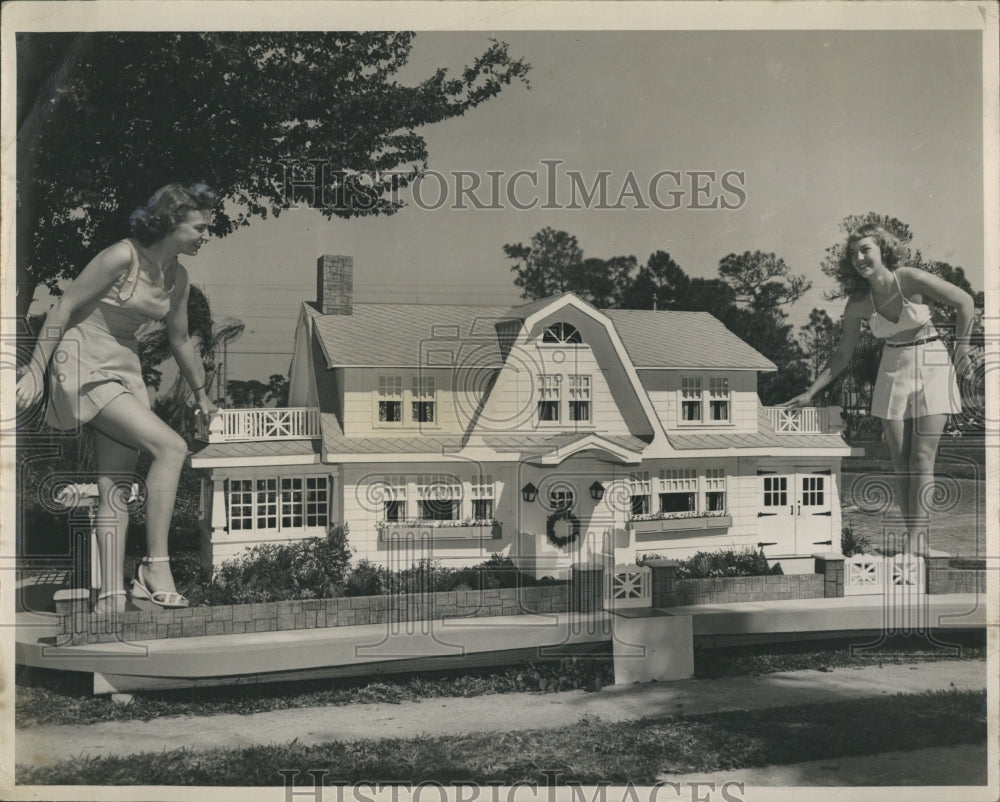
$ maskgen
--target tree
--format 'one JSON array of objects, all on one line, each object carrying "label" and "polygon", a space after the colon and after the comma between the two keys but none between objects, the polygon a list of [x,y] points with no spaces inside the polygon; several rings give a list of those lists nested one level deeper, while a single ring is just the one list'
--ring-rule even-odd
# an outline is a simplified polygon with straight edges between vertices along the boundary
[{"label": "tree", "polygon": [[829,361],[842,335],[842,321],[832,319],[825,310],[814,308],[810,312],[809,323],[802,327],[799,336],[799,341],[806,355],[806,359],[810,369],[812,379],[816,378]]},{"label": "tree", "polygon": [[410,57],[413,32],[339,32],[305,33],[255,32],[19,34],[17,46],[17,269],[19,314],[24,316],[39,282],[58,295],[60,279],[73,279],[98,249],[127,234],[127,216],[158,187],[171,181],[206,181],[227,201],[214,220],[213,233],[221,237],[256,219],[279,214],[288,206],[284,180],[288,157],[320,163],[329,187],[311,200],[326,218],[395,213],[403,204],[397,192],[426,172],[428,154],[421,127],[457,117],[498,95],[513,81],[525,82],[530,65],[509,55],[507,44],[495,40],[469,65],[454,75],[440,68],[413,86],[402,86],[395,77]]},{"label": "tree", "polygon": [[268,392],[268,386],[258,380],[228,380],[227,385],[227,397],[231,405],[235,408],[264,407],[265,403],[265,397]]},{"label": "tree", "polygon": [[522,298],[534,300],[571,290],[600,308],[667,309],[710,312],[732,331],[777,364],[777,374],[762,374],[757,388],[764,404],[780,402],[801,392],[808,383],[808,371],[783,307],[798,300],[810,287],[804,276],[793,276],[785,263],[774,255],[757,252],[726,256],[720,263],[718,279],[691,278],[664,250],[652,253],[645,265],[637,269],[635,257],[616,257],[606,260],[585,257],[574,235],[546,227],[533,236],[530,244],[504,244],[504,255],[514,260],[515,284],[522,288]]},{"label": "tree", "polygon": [[269,378],[268,382],[267,393],[264,399],[265,403],[269,403],[273,402],[276,407],[286,407],[288,403],[290,385],[287,377],[281,374],[272,374]]},{"label": "tree", "polygon": [[731,289],[736,305],[723,312],[721,318],[728,328],[776,364],[777,372],[760,375],[758,383],[758,394],[765,405],[782,402],[802,391],[808,383],[808,368],[805,362],[805,355],[795,339],[784,308],[800,299],[812,284],[802,275],[793,275],[784,261],[773,253],[747,252],[740,254],[729,254],[719,262],[719,276]]},{"label": "tree", "polygon": [[[195,347],[196,354],[202,361],[207,388],[211,387],[217,367],[217,355],[220,348],[241,336],[245,329],[245,323],[235,318],[227,318],[218,323],[214,320],[208,298],[197,285],[191,285],[187,307],[188,329]],[[154,389],[159,389],[162,375],[156,367],[172,355],[165,327],[161,325],[146,333],[139,342],[139,353],[144,382]],[[178,377],[185,388],[187,383]],[[179,395],[185,395],[182,387]]]},{"label": "tree", "polygon": [[736,301],[745,304],[752,310],[770,314],[782,306],[795,303],[810,289],[811,284],[804,275],[792,275],[788,266],[773,253],[751,252],[747,251],[740,255],[729,254],[719,262],[719,277],[732,287]]},{"label": "tree", "polygon": [[582,251],[575,236],[546,227],[532,236],[530,245],[519,244],[505,244],[503,248],[505,255],[516,263],[509,268],[516,273],[514,284],[522,289],[522,298],[529,300],[539,299],[570,290],[583,289],[578,283],[584,272]]}]

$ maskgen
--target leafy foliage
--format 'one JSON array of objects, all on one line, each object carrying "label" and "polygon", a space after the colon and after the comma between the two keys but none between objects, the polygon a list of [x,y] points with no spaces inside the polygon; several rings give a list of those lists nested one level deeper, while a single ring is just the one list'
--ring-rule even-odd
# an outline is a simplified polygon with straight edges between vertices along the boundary
[{"label": "leafy foliage", "polygon": [[810,287],[804,276],[795,276],[780,257],[758,251],[727,255],[720,262],[718,279],[690,278],[668,253],[656,250],[641,267],[634,256],[619,256],[608,259],[585,258],[575,236],[547,227],[534,234],[529,244],[504,244],[506,258],[513,260],[514,281],[525,299],[539,299],[569,290],[599,308],[664,309],[710,312],[737,335],[774,362],[779,370],[759,377],[758,393],[765,404],[782,401],[806,388],[808,371],[783,307],[798,300]]},{"label": "leafy foliage", "polygon": [[855,530],[852,524],[848,523],[842,527],[841,544],[841,549],[844,556],[849,557],[858,554],[872,553],[872,545],[870,539],[863,534]]},{"label": "leafy foliage", "polygon": [[231,604],[317,598],[331,598],[341,596],[350,570],[351,550],[347,543],[347,526],[332,526],[324,538],[311,538],[286,544],[263,544],[252,547],[246,557],[226,561],[216,572],[206,587],[196,583],[179,587],[192,603]]},{"label": "leafy foliage", "polygon": [[482,590],[531,586],[547,582],[520,573],[509,557],[495,554],[481,564],[466,568],[446,568],[434,561],[422,560],[403,570],[392,571],[363,559],[352,569],[350,565],[351,552],[346,541],[346,526],[332,526],[326,538],[312,538],[287,544],[266,544],[253,547],[245,555],[226,562],[212,575],[197,568],[193,554],[189,565],[179,558],[181,565],[176,574],[178,586],[193,604],[237,604],[302,599],[425,593],[458,590]]},{"label": "leafy foliage", "polygon": [[222,237],[256,218],[279,215],[286,205],[282,158],[325,160],[336,171],[359,171],[379,178],[368,187],[341,180],[336,200],[314,199],[326,218],[394,213],[403,205],[395,191],[410,184],[427,170],[428,150],[420,128],[459,116],[493,98],[514,81],[525,81],[530,65],[509,55],[507,44],[495,40],[469,65],[453,74],[440,67],[412,86],[401,85],[396,77],[409,58],[415,34],[396,31],[248,32],[21,34],[18,39],[17,179],[18,183],[17,235],[19,312],[24,315],[38,282],[58,293],[58,279],[74,278],[97,249],[126,235],[126,217],[158,187],[171,181],[203,181],[219,191],[226,202],[216,217],[213,233]]},{"label": "leafy foliage", "polygon": [[678,578],[696,578],[754,576],[767,575],[771,573],[763,550],[748,547],[740,550],[726,549],[713,552],[700,551],[688,559],[679,561],[676,574]]}]

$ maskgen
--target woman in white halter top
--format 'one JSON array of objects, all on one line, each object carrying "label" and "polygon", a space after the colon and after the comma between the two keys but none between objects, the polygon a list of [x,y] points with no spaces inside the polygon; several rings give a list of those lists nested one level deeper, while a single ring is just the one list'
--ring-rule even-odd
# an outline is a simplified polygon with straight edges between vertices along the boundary
[{"label": "woman in white halter top", "polygon": [[[867,323],[872,334],[885,343],[872,399],[871,415],[880,418],[893,463],[898,504],[907,535],[903,547],[906,552],[926,553],[928,548],[929,508],[937,447],[949,415],[962,412],[955,367],[962,368],[969,357],[969,341],[974,313],[973,298],[960,288],[924,270],[901,265],[905,252],[896,238],[878,226],[865,225],[850,234],[840,263],[839,278],[848,298],[843,320],[843,337],[832,358],[807,391],[786,403],[790,407],[810,406],[813,396],[845,370],[857,345],[863,323]],[[949,354],[931,320],[931,310],[924,297],[953,307],[957,312],[955,353]]]},{"label": "woman in white halter top", "polygon": [[162,607],[185,607],[189,602],[177,592],[169,565],[168,535],[181,468],[187,456],[187,443],[152,411],[141,373],[136,336],[137,327],[152,320],[163,320],[179,370],[192,387],[199,413],[207,416],[215,409],[205,391],[204,368],[195,356],[188,330],[187,309],[189,286],[186,271],[176,258],[180,254],[195,255],[207,238],[216,196],[207,186],[166,185],[130,217],[133,235],[99,252],[61,296],[46,316],[45,331],[61,331],[61,338],[39,337],[32,359],[16,388],[17,404],[23,410],[40,400],[48,373],[49,400],[45,418],[55,429],[70,430],[86,427],[93,433],[98,477],[99,504],[97,514],[97,542],[102,584],[94,612],[110,615],[126,609],[123,568],[127,522],[124,499],[132,487],[139,449],[153,457],[147,477],[147,556],[137,568],[132,588],[132,599],[144,599]]}]

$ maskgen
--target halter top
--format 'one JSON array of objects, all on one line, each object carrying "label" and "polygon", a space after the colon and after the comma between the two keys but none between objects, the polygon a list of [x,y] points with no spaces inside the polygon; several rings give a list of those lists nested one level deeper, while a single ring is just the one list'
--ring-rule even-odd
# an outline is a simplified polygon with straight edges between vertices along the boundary
[{"label": "halter top", "polygon": [[903,293],[897,277],[894,271],[893,276],[896,284],[896,288],[902,299],[903,304],[899,319],[894,323],[879,312],[870,289],[869,293],[874,311],[868,322],[872,335],[879,339],[885,339],[906,332],[912,332],[925,326],[931,321],[931,310],[928,304],[910,302]]},{"label": "halter top", "polygon": [[129,246],[132,256],[129,268],[109,289],[99,302],[155,321],[164,319],[169,310],[173,287],[167,288],[150,282],[141,270],[138,252],[130,239],[122,240]]}]

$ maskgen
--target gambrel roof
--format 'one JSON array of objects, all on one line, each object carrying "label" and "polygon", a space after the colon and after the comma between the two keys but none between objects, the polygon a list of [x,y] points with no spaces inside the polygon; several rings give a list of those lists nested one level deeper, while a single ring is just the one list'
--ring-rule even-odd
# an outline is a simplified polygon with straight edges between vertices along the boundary
[{"label": "gambrel roof", "polygon": [[[434,341],[440,341],[444,350],[457,340],[473,343],[477,350],[477,364],[485,365],[489,356],[498,365],[503,363],[495,326],[524,320],[549,307],[569,292],[516,307],[467,305],[405,304],[354,304],[352,315],[322,315],[309,303],[304,308],[313,321],[328,367],[433,367]],[[772,371],[776,369],[773,363],[734,334],[709,313],[666,310],[594,310],[611,321],[636,369],[651,368],[713,369]]]}]

